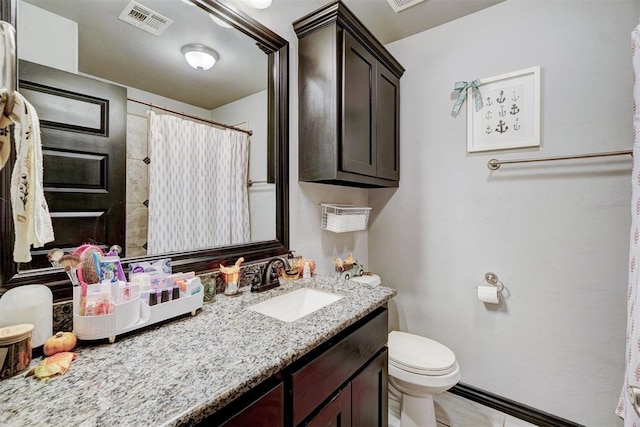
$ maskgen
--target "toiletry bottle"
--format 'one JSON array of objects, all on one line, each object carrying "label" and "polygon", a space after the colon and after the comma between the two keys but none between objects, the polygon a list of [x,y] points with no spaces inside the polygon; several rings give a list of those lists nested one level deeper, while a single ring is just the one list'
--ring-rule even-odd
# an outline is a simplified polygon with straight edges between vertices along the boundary
[{"label": "toiletry bottle", "polygon": [[304,263],[303,270],[303,278],[306,279],[311,278],[310,267],[309,262],[305,261]]},{"label": "toiletry bottle", "polygon": [[114,308],[111,289],[112,284],[109,279],[106,279],[101,282],[99,287],[100,293],[98,305],[98,314],[102,315],[109,314],[113,312]]},{"label": "toiletry bottle", "polygon": [[127,301],[129,301],[131,297],[129,288],[125,282],[117,280],[119,281],[115,282],[117,284],[116,303],[121,303]]}]

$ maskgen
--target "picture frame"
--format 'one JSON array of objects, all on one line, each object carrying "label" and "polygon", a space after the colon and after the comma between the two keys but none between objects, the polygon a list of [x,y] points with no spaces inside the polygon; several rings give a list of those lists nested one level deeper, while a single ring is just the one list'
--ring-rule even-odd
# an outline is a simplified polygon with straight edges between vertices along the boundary
[{"label": "picture frame", "polygon": [[481,109],[476,111],[473,88],[469,87],[467,91],[467,153],[476,152],[522,148],[540,146],[540,66],[529,68],[492,77],[481,79],[478,88],[484,104]]}]

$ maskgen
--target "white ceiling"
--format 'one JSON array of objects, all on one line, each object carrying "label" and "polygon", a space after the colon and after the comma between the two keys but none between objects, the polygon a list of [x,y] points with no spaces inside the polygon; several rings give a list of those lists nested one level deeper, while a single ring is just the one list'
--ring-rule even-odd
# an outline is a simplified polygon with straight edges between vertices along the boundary
[{"label": "white ceiling", "polygon": [[[425,0],[396,14],[386,0],[343,0],[344,4],[359,18],[382,44],[387,44],[454,20],[499,3],[505,0]],[[243,4],[241,0],[231,0],[229,1],[256,18],[261,22],[285,21],[290,23],[307,14],[331,2],[331,0],[274,0],[270,8],[262,10],[252,10]]]},{"label": "white ceiling", "polygon": [[[79,68],[81,72],[201,107],[210,109],[266,89],[266,55],[256,47],[254,41],[232,29],[224,29],[213,23],[204,11],[178,0],[135,0],[175,21],[161,36],[150,35],[117,19],[130,0],[24,0],[29,3],[77,22],[79,35]],[[504,0],[427,0],[396,14],[385,0],[343,0],[348,6],[384,45],[488,7]],[[229,1],[269,28],[280,28],[329,3],[325,0],[274,0],[270,8],[262,10],[251,9],[239,0]],[[220,55],[219,63],[208,71],[196,71],[187,65],[180,52],[181,47],[190,43],[200,43],[214,48]]]}]

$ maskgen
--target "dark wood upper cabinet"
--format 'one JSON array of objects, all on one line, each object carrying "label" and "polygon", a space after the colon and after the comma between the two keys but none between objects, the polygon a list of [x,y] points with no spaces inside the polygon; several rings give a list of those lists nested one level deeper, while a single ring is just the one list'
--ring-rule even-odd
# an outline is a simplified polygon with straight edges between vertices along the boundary
[{"label": "dark wood upper cabinet", "polygon": [[293,25],[299,40],[299,180],[304,181],[371,188],[378,187],[397,187],[399,183],[399,82],[404,69],[343,3],[338,0],[294,22]]}]

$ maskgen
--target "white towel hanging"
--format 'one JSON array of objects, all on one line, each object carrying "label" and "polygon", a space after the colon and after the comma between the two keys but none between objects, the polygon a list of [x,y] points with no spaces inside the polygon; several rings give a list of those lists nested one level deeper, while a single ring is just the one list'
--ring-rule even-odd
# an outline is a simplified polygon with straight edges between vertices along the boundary
[{"label": "white towel hanging", "polygon": [[49,212],[43,189],[43,160],[39,121],[35,108],[23,97],[16,91],[14,97],[13,107],[10,117],[14,124],[14,136],[16,152],[16,160],[11,179],[11,199],[15,232],[14,262],[31,262],[30,245],[37,249],[54,240],[53,229]]}]

